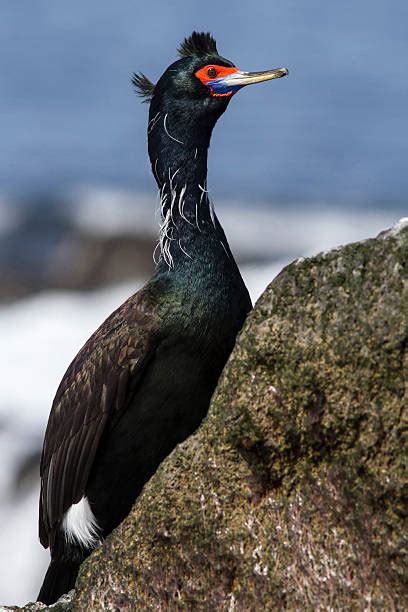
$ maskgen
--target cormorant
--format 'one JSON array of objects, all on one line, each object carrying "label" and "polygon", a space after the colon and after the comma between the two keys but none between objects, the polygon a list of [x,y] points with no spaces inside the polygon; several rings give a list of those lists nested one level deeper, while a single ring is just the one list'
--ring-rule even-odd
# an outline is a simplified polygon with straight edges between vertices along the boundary
[{"label": "cormorant", "polygon": [[221,372],[233,347],[236,336],[251,308],[251,301],[207,192],[207,153],[214,125],[229,103],[233,94],[246,85],[287,75],[285,68],[252,73],[239,71],[232,62],[220,56],[211,34],[194,32],[178,49],[180,58],[170,65],[155,86],[142,74],[134,74],[133,82],[139,94],[149,101],[148,148],[153,173],[159,187],[162,219],[156,271],[148,283],[108,317],[85,344],[68,368],[59,386],[51,410],[42,451],[39,532],[41,543],[51,549],[51,561],[38,597],[39,601],[51,604],[74,586],[80,564],[92,551],[98,542],[108,534],[126,517],[143,486],[174,447],[194,431],[205,415]]}]

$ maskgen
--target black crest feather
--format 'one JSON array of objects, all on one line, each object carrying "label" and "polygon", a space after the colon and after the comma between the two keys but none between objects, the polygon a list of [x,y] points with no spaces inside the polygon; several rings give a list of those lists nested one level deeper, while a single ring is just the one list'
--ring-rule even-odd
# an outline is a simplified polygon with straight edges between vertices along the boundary
[{"label": "black crest feather", "polygon": [[142,98],[143,98],[143,102],[149,102],[153,96],[155,85],[142,73],[134,73],[132,79],[132,83],[134,86],[137,94]]},{"label": "black crest feather", "polygon": [[194,31],[189,37],[184,39],[177,50],[178,54],[182,57],[199,56],[209,55],[214,54],[218,55],[216,41],[209,32],[198,32]]}]

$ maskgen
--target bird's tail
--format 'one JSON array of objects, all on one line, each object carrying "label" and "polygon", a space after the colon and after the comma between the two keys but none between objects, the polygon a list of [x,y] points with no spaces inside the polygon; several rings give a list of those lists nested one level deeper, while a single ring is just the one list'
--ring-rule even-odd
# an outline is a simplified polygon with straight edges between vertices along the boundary
[{"label": "bird's tail", "polygon": [[74,588],[80,565],[80,562],[60,560],[61,559],[52,559],[47,571],[39,594],[37,600],[38,601],[48,605],[55,603],[62,595]]}]

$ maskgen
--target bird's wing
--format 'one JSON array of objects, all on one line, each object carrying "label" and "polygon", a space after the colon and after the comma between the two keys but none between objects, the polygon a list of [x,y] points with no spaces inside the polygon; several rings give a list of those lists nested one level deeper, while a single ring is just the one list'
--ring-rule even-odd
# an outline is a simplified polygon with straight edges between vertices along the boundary
[{"label": "bird's wing", "polygon": [[87,342],[70,365],[62,380],[53,403],[45,436],[41,461],[41,483],[39,529],[41,543],[46,547],[52,544],[55,532],[68,508],[79,501],[83,495],[98,446],[108,420],[114,418],[125,409],[147,365],[154,355],[158,340],[158,328],[155,300],[147,287],[130,298],[103,323]]}]

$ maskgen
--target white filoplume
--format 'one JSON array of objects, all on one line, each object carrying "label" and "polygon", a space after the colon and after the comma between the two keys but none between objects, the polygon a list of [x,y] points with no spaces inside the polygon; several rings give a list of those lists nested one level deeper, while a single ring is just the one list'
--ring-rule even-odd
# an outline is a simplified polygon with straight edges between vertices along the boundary
[{"label": "white filoplume", "polygon": [[63,528],[67,541],[73,543],[78,543],[87,548],[92,548],[99,539],[99,530],[98,525],[87,498],[85,496],[77,503],[72,505],[67,511],[64,516],[63,523]]}]

